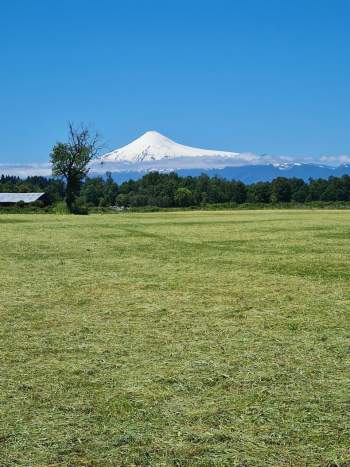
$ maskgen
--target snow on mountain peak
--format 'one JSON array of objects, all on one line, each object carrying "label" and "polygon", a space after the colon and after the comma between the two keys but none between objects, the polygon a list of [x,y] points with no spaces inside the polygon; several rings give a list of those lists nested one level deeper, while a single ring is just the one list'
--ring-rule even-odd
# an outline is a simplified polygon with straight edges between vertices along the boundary
[{"label": "snow on mountain peak", "polygon": [[101,159],[102,162],[122,162],[137,163],[181,158],[205,157],[213,157],[236,158],[241,154],[238,153],[204,149],[187,146],[177,143],[156,131],[148,131],[140,137],[126,146],[115,150],[105,155]]}]

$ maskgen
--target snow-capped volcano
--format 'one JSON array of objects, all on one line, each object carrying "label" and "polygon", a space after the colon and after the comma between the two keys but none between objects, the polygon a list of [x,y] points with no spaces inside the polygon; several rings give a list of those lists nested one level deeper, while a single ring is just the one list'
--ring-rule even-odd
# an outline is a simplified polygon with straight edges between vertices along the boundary
[{"label": "snow-capped volcano", "polygon": [[177,143],[155,131],[148,131],[136,140],[125,146],[115,150],[103,156],[100,161],[107,162],[122,162],[137,163],[163,160],[180,158],[207,157],[240,158],[240,153],[204,149],[187,146]]},{"label": "snow-capped volcano", "polygon": [[91,163],[91,168],[94,172],[113,171],[146,171],[150,170],[169,171],[184,169],[204,169],[249,166],[255,165],[259,166],[271,164],[275,166],[288,166],[297,162],[285,157],[280,157],[270,156],[266,154],[262,155],[246,152],[236,152],[206,149],[192,147],[180,144],[162,135],[156,131],[148,131],[136,140],[125,146],[110,152],[104,155]]}]

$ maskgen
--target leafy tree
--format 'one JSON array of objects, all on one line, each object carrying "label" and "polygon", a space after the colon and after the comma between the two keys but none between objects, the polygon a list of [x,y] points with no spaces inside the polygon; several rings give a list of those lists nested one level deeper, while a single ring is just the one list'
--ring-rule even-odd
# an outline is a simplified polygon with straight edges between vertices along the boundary
[{"label": "leafy tree", "polygon": [[290,186],[291,194],[291,198],[293,198],[294,193],[298,192],[298,191],[306,185],[303,179],[295,178],[289,178],[288,181]]},{"label": "leafy tree", "polygon": [[292,194],[292,201],[294,201],[298,203],[302,203],[306,202],[308,198],[310,193],[308,185],[305,184],[302,186],[296,191]]},{"label": "leafy tree", "polygon": [[59,142],[54,147],[50,157],[52,165],[52,172],[54,176],[64,177],[65,183],[65,199],[69,212],[77,212],[75,202],[79,195],[82,183],[89,171],[88,165],[94,157],[96,157],[99,149],[98,144],[98,138],[97,134],[92,135],[87,127],[82,126],[80,129],[74,128],[71,122],[68,127],[68,141],[65,143]]},{"label": "leafy tree", "polygon": [[328,185],[327,186],[321,195],[321,200],[326,201],[345,201],[349,200],[349,190],[350,186],[349,181],[349,176],[344,176],[340,178],[334,177],[330,177],[328,181]]},{"label": "leafy tree", "polygon": [[122,207],[124,207],[129,206],[130,202],[130,196],[126,194],[122,193],[121,193],[117,195],[116,200],[116,205]]},{"label": "leafy tree", "polygon": [[178,188],[175,193],[174,198],[174,199],[176,206],[183,207],[187,207],[192,205],[193,201],[193,195],[191,191],[187,188]]},{"label": "leafy tree", "polygon": [[[130,205],[130,206],[134,207],[145,206],[149,204],[149,199],[146,195],[140,194],[135,194],[131,196],[130,196],[128,201]],[[126,195],[122,195],[120,196],[124,196]]]},{"label": "leafy tree", "polygon": [[95,206],[99,206],[100,200],[104,198],[105,183],[102,177],[95,177],[93,178],[87,178],[84,183],[81,190],[81,195],[85,200],[88,205]]},{"label": "leafy tree", "polygon": [[271,202],[289,202],[291,199],[291,187],[288,179],[284,177],[278,177],[272,181],[271,186]]},{"label": "leafy tree", "polygon": [[113,205],[115,200],[118,193],[118,187],[117,183],[113,180],[111,172],[107,172],[106,175],[106,179],[104,185],[103,196],[102,205],[107,206],[111,206]]},{"label": "leafy tree", "polygon": [[253,184],[248,187],[248,201],[252,203],[268,203],[270,202],[271,194],[271,184],[268,182],[260,182]]},{"label": "leafy tree", "polygon": [[317,201],[321,199],[324,193],[328,186],[328,181],[323,179],[319,179],[313,180],[315,179],[310,179],[309,182],[309,195],[308,199],[311,201]]},{"label": "leafy tree", "polygon": [[247,198],[247,189],[243,182],[237,181],[239,182],[233,182],[232,184],[230,201],[240,204],[245,203]]}]

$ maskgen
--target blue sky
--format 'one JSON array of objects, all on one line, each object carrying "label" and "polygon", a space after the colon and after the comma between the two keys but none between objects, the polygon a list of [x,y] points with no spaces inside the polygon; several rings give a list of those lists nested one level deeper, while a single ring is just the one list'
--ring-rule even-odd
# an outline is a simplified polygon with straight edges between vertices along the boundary
[{"label": "blue sky", "polygon": [[64,139],[68,120],[87,123],[101,133],[108,149],[124,145],[148,130],[156,130],[183,144],[235,151],[248,151],[278,155],[313,156],[350,154],[350,2],[346,1],[206,0],[127,0],[59,0],[0,0],[0,164],[47,162],[51,148],[56,141]]}]

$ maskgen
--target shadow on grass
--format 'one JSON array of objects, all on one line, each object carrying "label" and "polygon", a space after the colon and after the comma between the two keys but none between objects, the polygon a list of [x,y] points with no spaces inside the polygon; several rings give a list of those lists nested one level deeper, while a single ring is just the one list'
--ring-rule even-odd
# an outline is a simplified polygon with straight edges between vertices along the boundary
[{"label": "shadow on grass", "polygon": [[0,224],[11,224],[24,223],[28,223],[32,222],[32,221],[25,219],[0,219]]}]

